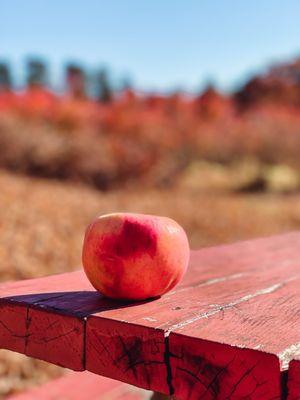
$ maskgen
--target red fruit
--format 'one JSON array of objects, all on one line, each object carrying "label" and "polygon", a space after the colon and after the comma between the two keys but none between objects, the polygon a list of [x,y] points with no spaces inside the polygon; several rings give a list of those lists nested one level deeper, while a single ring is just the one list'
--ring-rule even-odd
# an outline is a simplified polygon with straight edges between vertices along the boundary
[{"label": "red fruit", "polygon": [[149,215],[122,213],[115,213],[102,216],[93,221],[87,229],[84,241],[82,257],[84,269],[88,278],[94,287],[106,296],[116,299],[125,299],[140,300],[162,295],[172,289],[181,279],[187,269],[190,251],[187,237],[182,227],[172,219],[168,218]]}]

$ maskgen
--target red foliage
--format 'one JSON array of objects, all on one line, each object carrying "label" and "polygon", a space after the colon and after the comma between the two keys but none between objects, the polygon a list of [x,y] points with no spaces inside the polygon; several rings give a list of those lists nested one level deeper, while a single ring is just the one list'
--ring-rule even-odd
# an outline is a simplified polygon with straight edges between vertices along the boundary
[{"label": "red foliage", "polygon": [[[7,153],[0,155],[0,165],[8,166],[26,171],[37,171],[44,176],[68,177],[75,175],[91,181],[102,187],[107,187],[112,182],[118,183],[142,177],[146,181],[152,177],[156,182],[170,180],[184,169],[195,157],[220,162],[227,162],[247,156],[255,157],[265,162],[284,162],[300,167],[299,155],[300,143],[300,93],[299,66],[291,67],[272,69],[267,75],[250,80],[240,92],[233,96],[224,96],[210,86],[199,96],[189,96],[179,93],[168,96],[139,94],[131,90],[126,90],[110,102],[102,103],[85,97],[59,96],[40,86],[31,87],[21,93],[6,91],[0,92],[0,117],[8,115],[16,121],[15,128],[10,125],[10,129],[17,131],[22,124],[22,132],[2,136],[0,123],[0,143]],[[35,130],[35,140],[30,138]],[[52,148],[48,152],[45,146]]]}]

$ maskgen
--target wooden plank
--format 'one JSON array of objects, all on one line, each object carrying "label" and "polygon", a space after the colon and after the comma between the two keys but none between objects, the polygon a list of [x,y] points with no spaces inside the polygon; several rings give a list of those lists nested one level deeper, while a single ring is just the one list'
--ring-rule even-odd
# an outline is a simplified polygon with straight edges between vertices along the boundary
[{"label": "wooden plank", "polygon": [[15,305],[7,303],[0,303],[0,348],[9,349],[21,353],[25,353],[25,347],[27,335],[26,331],[27,323],[26,325],[27,317],[27,307],[15,307]]},{"label": "wooden plank", "polygon": [[173,385],[178,396],[192,399],[196,398],[193,393],[211,398],[223,399],[230,398],[237,399],[246,397],[256,399],[277,398],[281,390],[281,379],[280,370],[286,369],[291,356],[290,351],[299,340],[298,318],[295,310],[299,310],[299,279],[275,289],[266,295],[259,295],[238,304],[231,303],[214,308],[208,313],[201,315],[197,315],[191,324],[182,322],[182,327],[171,333],[169,338],[170,344],[170,361],[173,373]]},{"label": "wooden plank", "polygon": [[65,367],[75,370],[81,371],[85,369],[85,317],[97,311],[126,307],[126,303],[117,303],[106,299],[92,288],[83,271],[50,276],[43,278],[8,283],[1,285],[0,298],[0,347],[15,351]]},{"label": "wooden plank", "polygon": [[[56,275],[49,277],[5,284],[1,286],[0,303],[0,347],[15,351],[75,370],[84,370],[84,358],[85,350],[84,346],[85,334],[84,305],[89,303],[89,307],[93,307],[99,296],[90,286],[82,272],[77,272],[72,274]],[[65,307],[66,302],[70,307]],[[77,302],[73,300],[76,296]],[[70,305],[73,298],[72,307]]]},{"label": "wooden plank", "polygon": [[86,368],[91,371],[104,376],[108,376],[149,390],[159,391],[163,393],[169,393],[168,380],[168,373],[165,361],[165,344],[164,331],[157,329],[150,329],[147,327],[128,322],[127,314],[128,310],[124,309],[123,317],[125,321],[114,320],[111,318],[92,318],[87,325],[86,342]]},{"label": "wooden plank", "polygon": [[59,275],[38,279],[6,284],[1,286],[1,294],[0,305],[1,309],[0,324],[0,347],[23,353],[27,355],[60,365],[75,370],[84,370],[85,366],[84,353],[84,340],[85,316],[97,311],[125,307],[126,303],[120,304],[106,299],[92,289],[83,272],[78,272]]},{"label": "wooden plank", "polygon": [[[299,347],[300,337],[300,327],[298,313],[300,302],[300,282],[299,278],[300,261],[290,255],[281,261],[279,256],[274,262],[272,269],[261,268],[259,272],[253,271],[246,282],[240,280],[235,282],[233,296],[231,287],[222,283],[217,288],[212,285],[211,289],[217,289],[215,293],[205,292],[207,303],[206,312],[199,307],[193,316],[183,319],[176,325],[171,326],[169,339],[170,358],[175,394],[180,398],[196,399],[199,395],[205,398],[234,399],[247,398],[252,399],[279,398],[280,393],[286,389],[281,387],[282,377],[279,372],[287,369],[289,362]],[[246,283],[248,290],[248,294],[242,290]],[[194,304],[192,293],[188,293]],[[283,247],[280,252],[287,253]],[[295,254],[299,247],[295,246]]]},{"label": "wooden plank", "polygon": [[60,399],[67,400],[99,400],[100,398],[103,400],[146,400],[151,395],[147,392],[129,385],[110,379],[101,377],[91,373],[85,372],[77,373],[69,373],[62,377],[49,382],[45,384],[22,393],[9,396],[6,400],[30,400],[34,399],[51,400],[56,400]]},{"label": "wooden plank", "polygon": [[[175,392],[179,399],[212,398],[279,399],[282,392],[280,371],[286,369],[288,361],[285,356],[293,344],[300,342],[300,330],[295,316],[298,309],[300,266],[300,233],[291,234],[223,246],[192,252],[189,270],[183,282],[173,291],[159,299],[137,303],[121,303],[107,300],[92,290],[84,275],[80,272],[24,283],[22,287],[8,285],[1,293],[0,305],[4,311],[0,316],[0,347],[8,343],[11,349],[24,352],[24,341],[29,342],[35,338],[34,333],[41,317],[39,313],[53,315],[53,324],[57,315],[69,319],[71,332],[78,320],[81,327],[76,345],[82,357],[73,353],[68,362],[75,364],[69,368],[85,369],[141,387],[166,393]],[[52,345],[46,346],[42,337],[33,341],[40,349],[33,348],[31,355],[49,359],[49,353],[57,354],[50,362],[60,363],[62,356]],[[21,316],[16,327],[11,320],[9,309],[12,305]],[[22,308],[29,311],[33,332],[28,329],[28,318]],[[64,339],[60,346],[71,347]],[[52,321],[46,320],[43,327],[49,326]],[[86,358],[82,347],[85,338]],[[45,328],[40,328],[41,336]]]},{"label": "wooden plank", "polygon": [[[288,392],[287,400],[299,400],[300,398],[300,358],[295,358],[290,362],[289,367],[288,373],[287,388],[287,394]],[[300,344],[298,344],[298,349],[297,346],[293,349],[293,352],[298,354],[299,355],[300,348]]]},{"label": "wooden plank", "polygon": [[[279,301],[275,291],[295,280],[295,291],[299,285],[300,257],[298,250],[300,243],[300,234],[291,234],[267,239],[262,239],[193,252],[189,272],[183,282],[172,292],[157,300],[136,304],[123,309],[107,310],[88,317],[87,324],[87,369],[141,386],[167,393],[175,391],[179,399],[198,398],[199,394],[204,398],[240,398],[241,393],[249,398],[281,398],[281,381],[279,356],[298,336],[297,325],[290,325],[294,335],[286,336],[281,332],[278,348],[269,344],[272,328],[267,333],[261,323],[264,312],[264,305],[270,297],[270,308]],[[237,320],[229,318],[222,337],[217,334],[223,331],[222,314],[227,315],[231,307],[234,311],[242,308],[250,302],[251,325],[248,323],[249,335],[256,334],[255,341],[243,341],[240,336],[245,335],[245,331],[236,329]],[[150,346],[144,338],[147,331],[155,343],[165,347],[164,364],[160,364],[162,359],[152,359]],[[291,311],[287,302],[287,306],[283,311],[287,320],[281,321],[278,315],[272,314],[268,324],[272,327],[288,322]],[[212,321],[204,335],[201,329],[212,320],[218,320],[217,328]],[[138,363],[139,367],[135,373],[128,366],[133,364],[132,359]],[[240,342],[232,342],[231,332],[236,332]],[[129,327],[136,326],[133,338],[129,333]],[[120,335],[125,343],[123,350],[119,343]],[[95,350],[101,354],[101,363],[95,356]],[[203,387],[195,382],[204,377]],[[109,322],[104,329],[103,324],[104,317]],[[145,369],[151,378],[147,383]],[[139,343],[140,351],[133,344]],[[127,367],[122,363],[127,360]],[[264,375],[268,378],[265,384]],[[219,393],[216,397],[216,387]]]}]

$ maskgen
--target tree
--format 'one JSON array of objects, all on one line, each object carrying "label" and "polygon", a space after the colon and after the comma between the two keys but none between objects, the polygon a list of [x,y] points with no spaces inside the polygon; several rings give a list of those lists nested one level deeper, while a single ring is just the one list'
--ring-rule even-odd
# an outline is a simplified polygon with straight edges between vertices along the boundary
[{"label": "tree", "polygon": [[26,65],[26,78],[27,86],[43,86],[47,84],[47,67],[44,61],[37,58],[31,58],[33,59],[28,59]]},{"label": "tree", "polygon": [[11,73],[10,70],[9,65],[5,62],[0,62],[0,92],[10,90],[12,85]]},{"label": "tree", "polygon": [[111,102],[113,98],[113,92],[112,85],[111,85],[107,71],[105,69],[101,69],[95,73],[95,86],[96,97],[100,102],[107,103]]},{"label": "tree", "polygon": [[82,98],[86,97],[86,75],[83,69],[83,68],[76,64],[70,63],[66,66],[66,83],[67,89],[69,93],[72,97],[78,98]]}]

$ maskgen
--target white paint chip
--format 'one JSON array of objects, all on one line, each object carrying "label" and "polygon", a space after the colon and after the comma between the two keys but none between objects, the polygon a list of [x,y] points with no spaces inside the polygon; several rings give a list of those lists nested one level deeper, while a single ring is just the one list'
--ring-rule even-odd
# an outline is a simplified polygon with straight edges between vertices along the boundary
[{"label": "white paint chip", "polygon": [[290,361],[294,358],[298,356],[300,356],[300,342],[298,343],[292,344],[292,345],[285,349],[281,352],[278,355],[280,361],[280,365],[282,370],[286,370],[288,367]]}]

